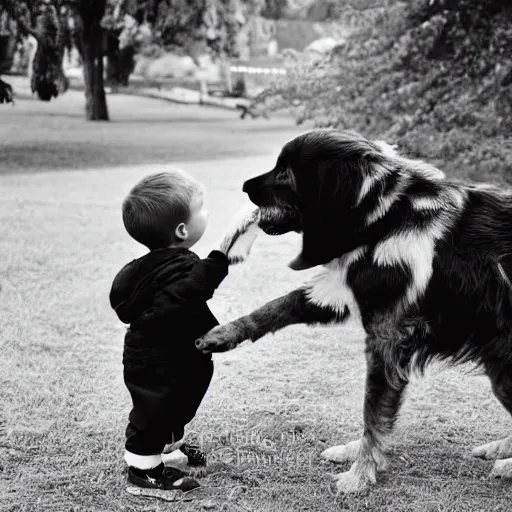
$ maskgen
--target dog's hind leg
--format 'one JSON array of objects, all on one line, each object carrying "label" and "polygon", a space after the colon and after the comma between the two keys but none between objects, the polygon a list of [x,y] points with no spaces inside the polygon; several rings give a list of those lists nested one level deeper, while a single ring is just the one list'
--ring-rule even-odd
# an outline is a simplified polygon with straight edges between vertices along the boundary
[{"label": "dog's hind leg", "polygon": [[368,347],[367,352],[367,370],[366,391],[364,407],[364,426],[363,435],[359,443],[359,448],[355,461],[349,471],[336,475],[336,485],[338,492],[346,493],[359,491],[376,482],[376,474],[378,470],[384,470],[387,465],[385,453],[388,437],[392,430],[402,401],[403,394],[408,382],[407,377],[403,375],[395,368],[386,367],[386,363],[383,357],[377,352]]},{"label": "dog's hind leg", "polygon": [[[492,477],[512,477],[512,435],[503,439],[485,444],[474,449],[472,454],[476,457],[487,459],[498,459],[491,473]],[[487,372],[491,380],[493,391],[495,395],[508,412],[512,415],[512,366],[510,365],[503,368],[496,374],[491,366],[487,365]]]}]

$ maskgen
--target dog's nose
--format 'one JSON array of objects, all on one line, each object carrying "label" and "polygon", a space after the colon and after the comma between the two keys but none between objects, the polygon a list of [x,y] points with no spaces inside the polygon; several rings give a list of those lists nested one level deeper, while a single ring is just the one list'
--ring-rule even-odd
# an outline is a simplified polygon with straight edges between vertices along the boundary
[{"label": "dog's nose", "polygon": [[254,187],[250,186],[248,187],[244,186],[243,188],[243,192],[247,194],[249,200],[254,203],[254,204],[259,205],[259,200],[261,199],[259,189],[255,189]]},{"label": "dog's nose", "polygon": [[242,189],[243,192],[249,194],[256,189],[257,189],[264,183],[264,179],[266,175],[260,175],[247,180],[244,183]]}]

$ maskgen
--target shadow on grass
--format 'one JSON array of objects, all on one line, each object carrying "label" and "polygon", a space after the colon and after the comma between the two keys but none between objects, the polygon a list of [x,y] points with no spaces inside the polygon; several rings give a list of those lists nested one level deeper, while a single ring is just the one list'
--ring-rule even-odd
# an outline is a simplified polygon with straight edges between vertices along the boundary
[{"label": "shadow on grass", "polygon": [[59,170],[64,171],[104,168],[162,163],[177,161],[187,161],[210,160],[214,158],[227,158],[239,156],[239,151],[235,149],[211,147],[209,152],[199,152],[181,145],[165,147],[152,147],[150,151],[138,144],[112,144],[107,141],[85,142],[58,142],[54,141],[28,144],[3,148],[2,162],[0,166],[0,175],[21,173],[30,173]]}]

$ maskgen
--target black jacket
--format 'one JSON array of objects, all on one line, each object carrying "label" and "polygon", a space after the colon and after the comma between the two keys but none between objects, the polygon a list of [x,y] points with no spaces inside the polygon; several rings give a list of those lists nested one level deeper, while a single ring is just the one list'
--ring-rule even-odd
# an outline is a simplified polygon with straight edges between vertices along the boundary
[{"label": "black jacket", "polygon": [[131,367],[163,364],[172,361],[183,360],[183,356],[188,357],[197,357],[202,354],[195,348],[194,341],[219,324],[206,303],[228,273],[228,258],[220,251],[212,251],[207,258],[201,260],[195,253],[183,248],[169,248],[151,251],[146,255],[127,264],[115,277],[110,294],[110,303],[122,322],[131,325],[125,337],[124,364]]}]

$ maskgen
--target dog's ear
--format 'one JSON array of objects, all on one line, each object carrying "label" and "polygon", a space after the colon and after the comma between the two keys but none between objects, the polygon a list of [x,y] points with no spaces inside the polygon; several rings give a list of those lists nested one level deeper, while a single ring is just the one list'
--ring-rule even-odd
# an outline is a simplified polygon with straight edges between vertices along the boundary
[{"label": "dog's ear", "polygon": [[316,174],[316,184],[312,184],[306,198],[304,207],[307,211],[303,228],[303,245],[301,253],[288,265],[295,270],[302,270],[327,263],[333,259],[357,247],[360,242],[362,223],[365,220],[357,206],[363,181],[366,175],[370,173],[371,160],[362,156],[355,156],[344,161],[322,163],[318,166]]},{"label": "dog's ear", "polygon": [[[360,244],[365,221],[364,206],[360,207],[360,200],[365,180],[375,177],[377,166],[382,166],[387,157],[377,145],[358,134],[350,132],[325,131],[327,132],[313,132],[303,137],[298,155],[293,162],[292,167],[296,173],[303,217],[303,245],[301,254],[289,264],[291,268],[299,270],[326,263],[348,251],[352,250]],[[386,147],[387,152],[391,154],[393,150]]]},{"label": "dog's ear", "polygon": [[352,159],[344,161],[319,163],[315,177],[316,183],[312,187],[313,192],[309,198],[309,213],[320,222],[332,225],[339,225],[345,223],[350,212],[356,205],[363,182],[365,170],[369,164],[362,159]]}]

